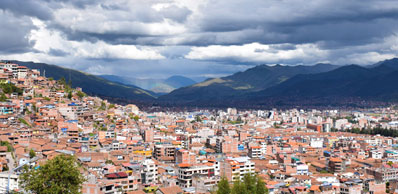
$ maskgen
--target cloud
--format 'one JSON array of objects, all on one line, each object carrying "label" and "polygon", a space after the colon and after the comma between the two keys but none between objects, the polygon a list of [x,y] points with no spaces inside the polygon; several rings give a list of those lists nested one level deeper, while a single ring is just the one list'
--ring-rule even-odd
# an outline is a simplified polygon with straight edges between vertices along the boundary
[{"label": "cloud", "polygon": [[263,62],[270,63],[312,63],[316,60],[327,58],[328,52],[320,49],[315,45],[311,44],[307,44],[297,45],[295,47],[291,47],[291,49],[285,49],[275,50],[275,48],[286,46],[284,45],[265,45],[257,43],[252,43],[250,44],[239,45],[229,46],[223,46],[193,47],[191,52],[188,53],[185,57],[189,59],[198,60],[206,60],[229,61],[238,61],[244,63],[250,62],[253,63],[259,63]]},{"label": "cloud", "polygon": [[0,58],[9,59],[30,60],[57,64],[93,73],[124,74],[145,77],[162,77],[175,74],[195,76],[226,75],[259,64],[267,63],[271,64],[278,63],[290,65],[329,62],[337,64],[346,64],[350,63],[367,64],[397,56],[398,6],[395,0],[319,0],[315,1],[299,0],[200,0],[98,0],[94,1],[78,0],[39,0],[35,1],[13,0],[1,0],[0,5],[0,26]]},{"label": "cloud", "polygon": [[35,28],[35,27],[29,18],[25,17],[21,17],[17,18],[8,12],[2,11],[0,9],[0,19],[1,17],[0,24],[1,28],[0,29],[0,53],[16,53],[27,52],[31,51],[34,42],[29,40],[28,36],[31,30]]},{"label": "cloud", "polygon": [[47,29],[44,23],[38,20],[33,20],[35,25],[38,29],[31,32],[30,40],[36,42],[33,48],[38,51],[46,53],[55,56],[61,56],[68,53],[74,57],[80,58],[113,59],[113,58],[120,59],[135,59],[144,60],[163,59],[164,57],[159,53],[155,50],[147,47],[139,47],[132,45],[112,45],[108,44],[103,41],[92,42],[84,41],[70,41],[66,39],[61,32],[57,31],[52,31]]},{"label": "cloud", "polygon": [[0,3],[0,9],[4,10],[5,11],[9,11],[17,16],[28,16],[35,17],[42,20],[48,20],[52,18],[52,10],[45,6],[47,4],[46,3],[38,1],[22,0],[1,0]]}]

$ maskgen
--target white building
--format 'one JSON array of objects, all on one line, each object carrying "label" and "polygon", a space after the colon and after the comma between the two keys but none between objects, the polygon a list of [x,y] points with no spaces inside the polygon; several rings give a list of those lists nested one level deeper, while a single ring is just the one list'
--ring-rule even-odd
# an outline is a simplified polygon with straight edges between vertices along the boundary
[{"label": "white building", "polygon": [[145,184],[156,184],[158,180],[158,167],[153,160],[149,159],[147,159],[142,163],[143,167],[143,172],[141,173],[142,177],[142,183]]},{"label": "white building", "polygon": [[[8,172],[4,172],[0,173],[0,193],[6,193],[8,185],[8,180],[9,176]],[[18,179],[18,175],[14,174],[11,174],[10,177],[9,187],[9,191],[11,191],[19,189]]]},{"label": "white building", "polygon": [[308,175],[309,173],[308,169],[308,165],[307,165],[303,163],[298,163],[296,169],[297,167],[297,171],[296,174],[301,175]]},{"label": "white building", "polygon": [[323,146],[323,142],[324,142],[323,138],[311,138],[310,141],[310,146],[314,148],[322,148]]}]

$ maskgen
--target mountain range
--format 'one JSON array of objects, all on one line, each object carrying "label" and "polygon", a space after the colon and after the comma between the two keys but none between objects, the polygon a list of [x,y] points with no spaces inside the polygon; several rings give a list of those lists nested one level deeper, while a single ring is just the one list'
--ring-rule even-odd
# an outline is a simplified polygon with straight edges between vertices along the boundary
[{"label": "mountain range", "polygon": [[334,65],[326,64],[317,64],[313,66],[290,66],[274,65],[276,66],[260,65],[249,69],[243,72],[239,72],[232,75],[220,78],[209,79],[209,80],[189,86],[180,88],[175,90],[170,93],[159,98],[160,101],[176,101],[189,103],[202,102],[210,102],[232,98],[245,95],[254,92],[260,91],[279,84],[299,74],[310,74],[330,71],[339,67]]},{"label": "mountain range", "polygon": [[230,76],[208,80],[191,86],[185,87],[175,90],[168,94],[160,97],[159,100],[169,105],[220,106],[258,107],[297,106],[366,106],[381,103],[398,102],[398,58],[382,61],[370,66],[349,65],[343,66],[338,66],[327,64],[318,64],[314,66],[283,66],[279,65],[273,66],[261,65]]},{"label": "mountain range", "polygon": [[[126,101],[130,103],[137,101],[152,103],[167,106],[188,107],[186,106],[218,107],[234,106],[248,108],[252,107],[307,106],[369,106],[373,104],[382,103],[398,102],[398,59],[395,58],[367,66],[351,65],[340,66],[328,64],[317,64],[313,66],[306,66],[260,65],[225,77],[208,79],[198,83],[188,78],[181,76],[173,76],[167,79],[158,79],[157,81],[172,88],[170,93],[159,96],[159,94],[128,83],[133,82],[122,77],[109,75],[96,76],[78,71],[41,63],[13,61],[15,63],[45,72],[47,77],[58,79],[64,77],[68,82],[71,78],[72,87],[81,87],[87,94],[116,99],[120,102]],[[147,83],[156,83],[152,80],[146,80]]]},{"label": "mountain range", "polygon": [[298,75],[278,85],[245,96],[237,97],[244,101],[254,101],[260,104],[277,99],[284,104],[291,102],[306,102],[307,104],[311,101],[316,103],[325,104],[331,103],[344,105],[353,101],[359,102],[363,101],[370,102],[398,102],[398,59],[387,60],[372,66],[366,67],[355,65],[347,65],[331,71],[317,74]]},{"label": "mountain range", "polygon": [[155,100],[155,95],[151,92],[135,86],[131,86],[109,81],[100,77],[71,69],[65,68],[59,66],[42,63],[27,62],[17,61],[9,61],[27,67],[31,69],[39,69],[43,76],[44,72],[46,77],[51,77],[57,80],[63,77],[67,82],[72,84],[72,87],[80,87],[86,93],[90,95],[103,97],[108,98],[125,99],[133,102],[136,101],[151,101]]},{"label": "mountain range", "polygon": [[178,88],[187,86],[192,85],[196,83],[197,82],[187,77],[176,75],[172,76],[166,79],[152,79],[134,78],[122,76],[110,75],[101,75],[99,76],[110,81],[115,82],[121,83],[127,85],[131,85],[139,87],[153,92],[158,95],[163,95],[168,93]]}]

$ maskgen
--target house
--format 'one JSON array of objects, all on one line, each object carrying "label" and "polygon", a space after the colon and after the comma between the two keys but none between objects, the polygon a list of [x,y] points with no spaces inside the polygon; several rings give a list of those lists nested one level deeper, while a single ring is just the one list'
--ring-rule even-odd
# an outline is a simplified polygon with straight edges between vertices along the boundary
[{"label": "house", "polygon": [[178,186],[170,186],[172,187],[167,187],[159,188],[156,192],[156,194],[183,194],[183,190]]}]

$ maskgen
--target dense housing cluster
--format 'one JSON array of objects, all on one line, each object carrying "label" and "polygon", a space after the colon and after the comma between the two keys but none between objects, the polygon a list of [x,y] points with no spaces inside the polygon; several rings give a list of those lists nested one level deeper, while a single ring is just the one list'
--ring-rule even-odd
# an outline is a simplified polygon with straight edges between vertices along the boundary
[{"label": "dense housing cluster", "polygon": [[102,194],[120,193],[135,194],[153,192],[160,194],[199,193],[209,193],[215,190],[220,179],[224,177],[231,183],[243,179],[246,174],[256,174],[263,179],[270,193],[378,193],[393,192],[398,189],[398,141],[395,137],[398,126],[398,110],[394,107],[352,111],[330,110],[255,110],[239,111],[234,108],[223,110],[205,110],[190,112],[144,112],[132,104],[124,106],[113,104],[99,98],[88,96],[79,88],[73,88],[63,79],[57,81],[41,76],[41,72],[11,63],[0,63],[0,84],[1,88],[0,111],[0,191],[13,190],[21,190],[18,180],[23,166],[37,167],[58,155],[63,154],[75,156],[84,168],[82,172],[86,179],[81,193],[90,194]]}]

